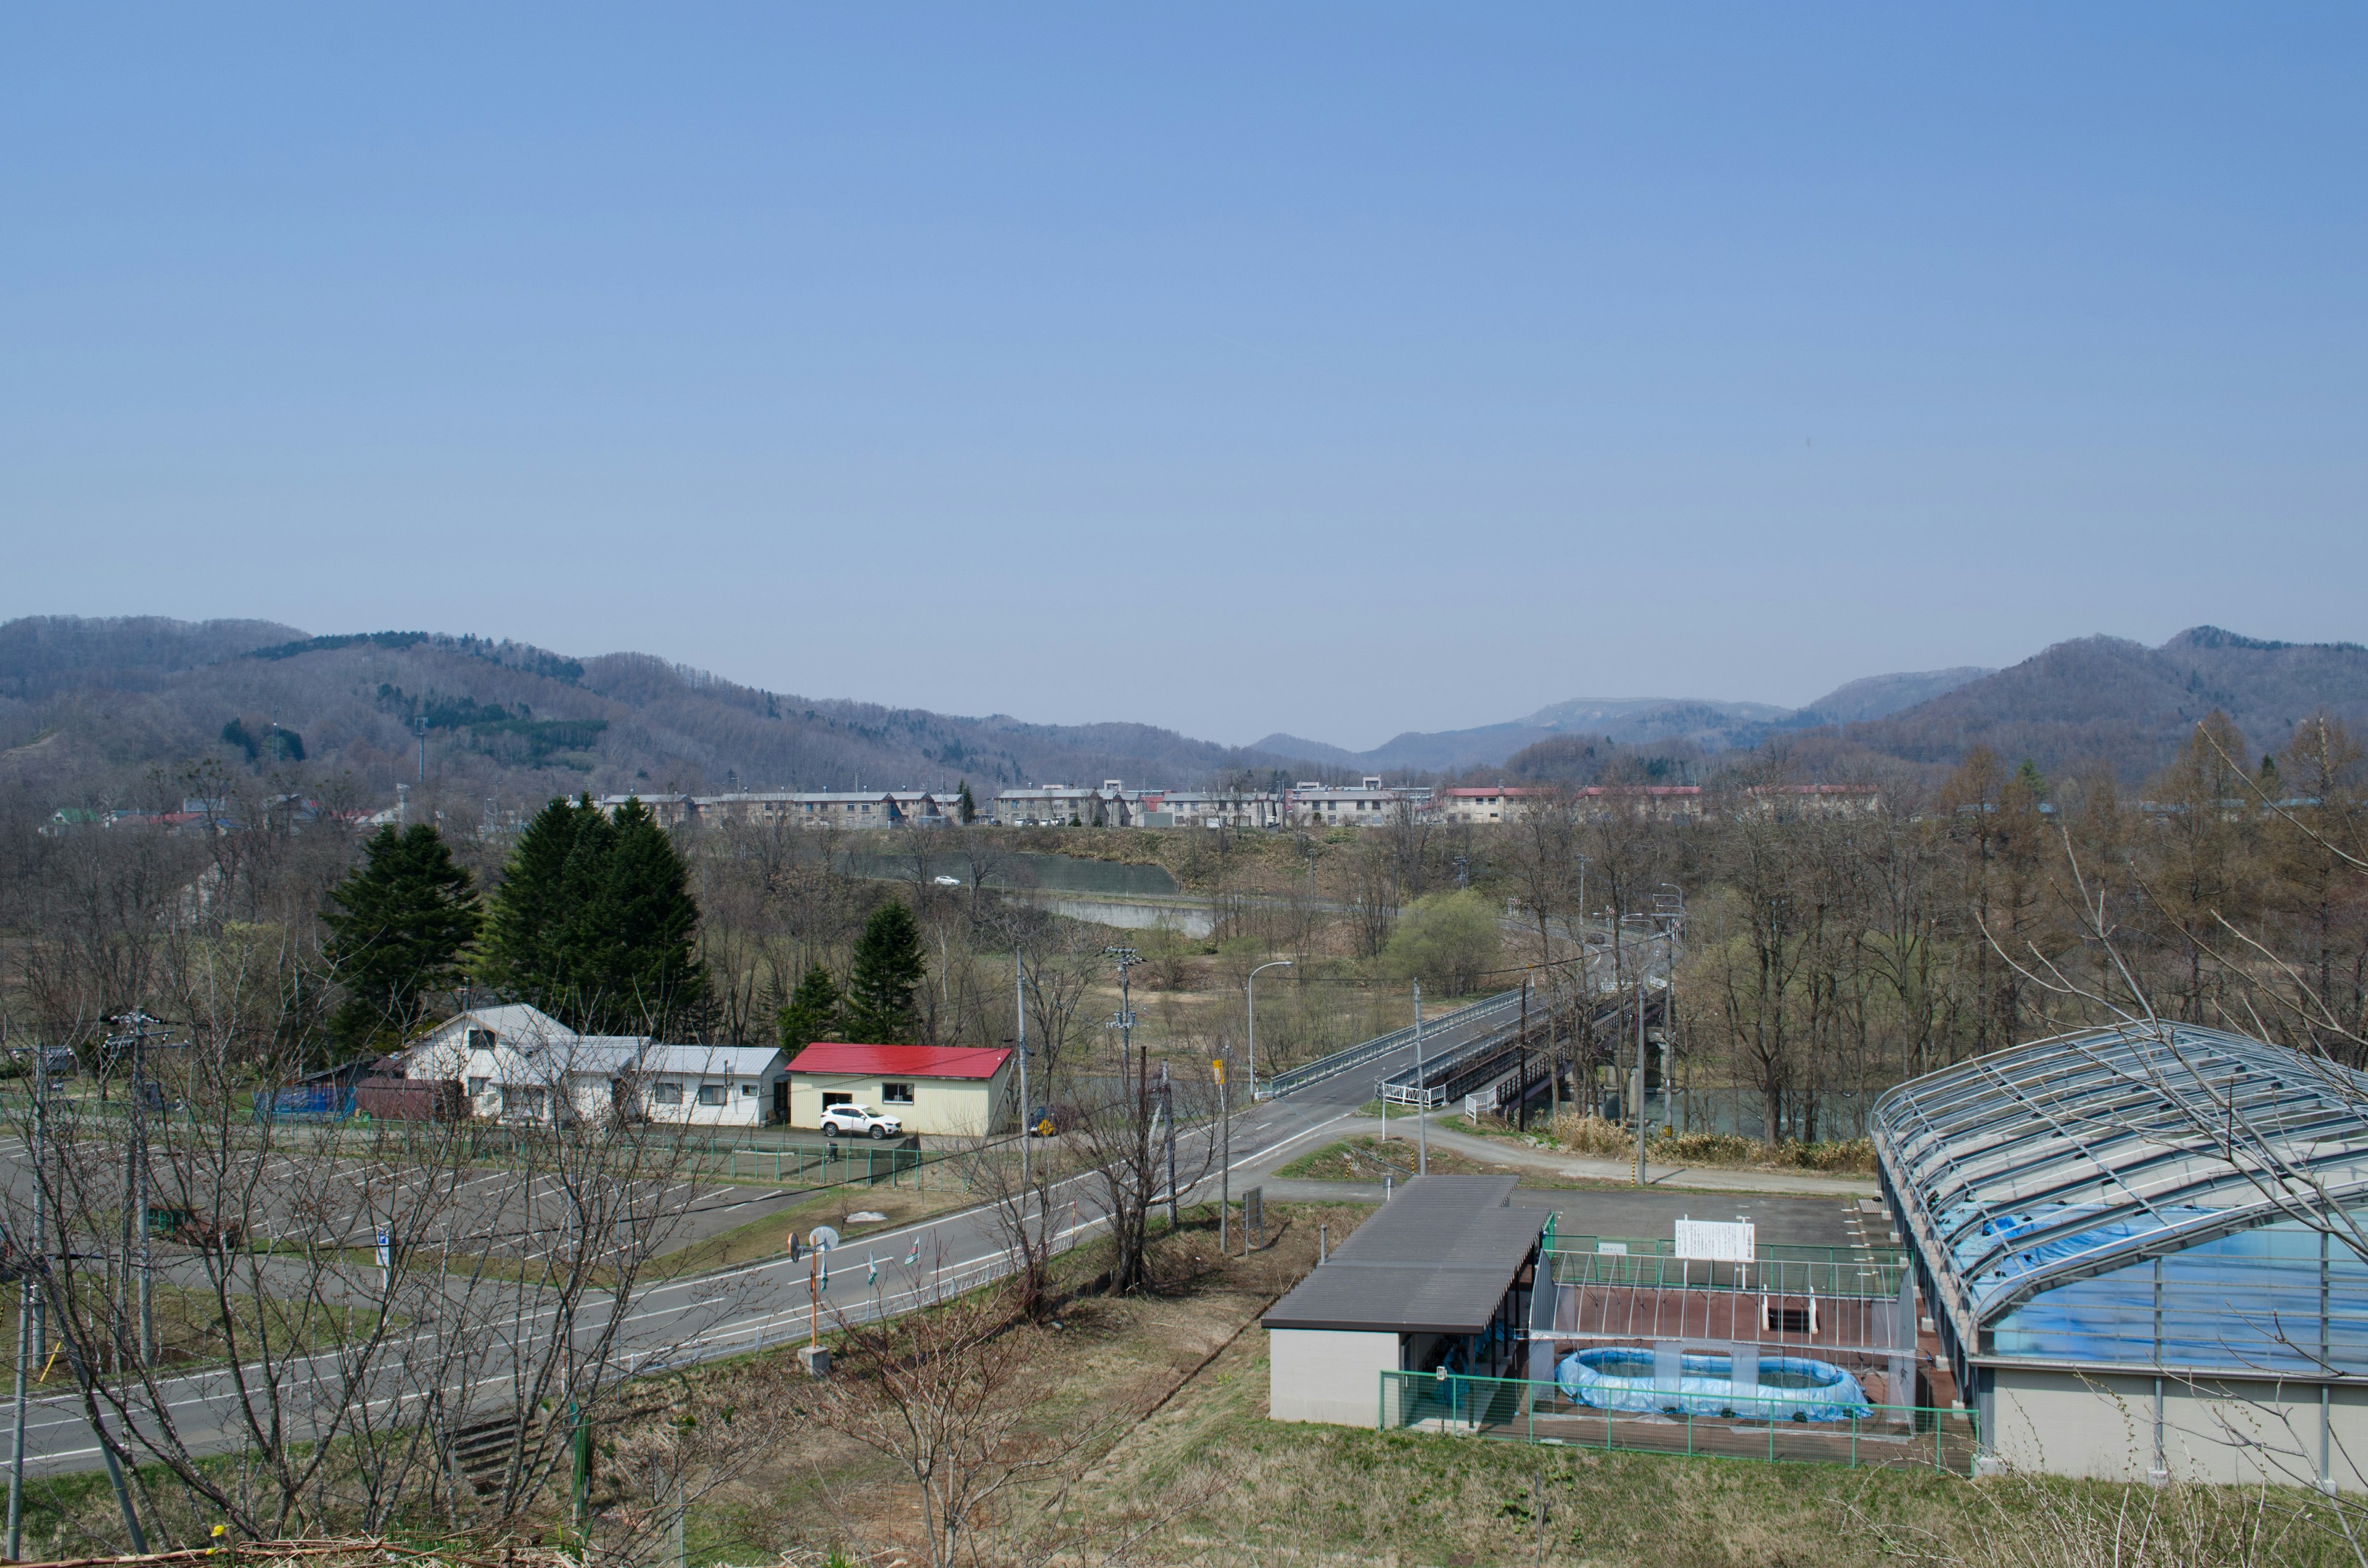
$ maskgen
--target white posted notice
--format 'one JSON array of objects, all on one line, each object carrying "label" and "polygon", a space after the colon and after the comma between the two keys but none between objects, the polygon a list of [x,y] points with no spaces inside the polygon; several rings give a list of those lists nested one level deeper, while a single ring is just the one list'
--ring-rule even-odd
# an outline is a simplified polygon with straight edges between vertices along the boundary
[{"label": "white posted notice", "polygon": [[1683,1217],[1676,1222],[1675,1251],[1679,1258],[1743,1263],[1755,1261],[1755,1228],[1751,1221],[1741,1220],[1731,1221],[1693,1221]]}]

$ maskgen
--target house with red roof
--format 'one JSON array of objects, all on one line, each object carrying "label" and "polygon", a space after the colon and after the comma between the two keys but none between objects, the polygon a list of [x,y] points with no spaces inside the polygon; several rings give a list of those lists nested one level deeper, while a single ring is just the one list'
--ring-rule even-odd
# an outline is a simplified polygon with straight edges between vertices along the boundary
[{"label": "house with red roof", "polygon": [[788,1063],[790,1121],[795,1128],[818,1129],[823,1111],[832,1105],[852,1103],[897,1117],[905,1131],[943,1136],[984,1136],[1009,1130],[1018,1123],[1015,1056],[1009,1049],[818,1042],[808,1045]]}]

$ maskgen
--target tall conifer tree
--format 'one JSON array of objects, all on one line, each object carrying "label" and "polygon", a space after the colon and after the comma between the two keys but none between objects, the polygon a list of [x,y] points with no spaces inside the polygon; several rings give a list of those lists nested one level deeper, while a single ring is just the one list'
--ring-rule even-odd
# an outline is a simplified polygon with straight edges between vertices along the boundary
[{"label": "tall conifer tree", "polygon": [[916,1043],[917,1017],[913,997],[927,971],[918,926],[906,905],[892,900],[873,911],[856,946],[843,1017],[847,1031],[855,1040],[873,1043]]},{"label": "tall conifer tree", "polygon": [[522,834],[495,899],[483,976],[509,994],[587,1032],[675,1034],[693,1025],[705,1000],[706,976],[695,949],[699,911],[689,889],[689,870],[664,831],[637,799],[629,801],[610,818],[586,797],[551,801]]},{"label": "tall conifer tree", "polygon": [[421,823],[399,833],[393,825],[382,828],[365,846],[365,858],[328,895],[336,909],[322,915],[332,935],[325,951],[347,997],[332,1018],[332,1032],[344,1044],[396,1046],[426,1017],[435,994],[461,983],[462,956],[478,936],[484,913],[469,871],[456,864],[435,827]]},{"label": "tall conifer tree", "polygon": [[844,999],[827,970],[818,964],[811,967],[777,1017],[780,1046],[792,1053],[814,1042],[829,1039],[838,1030]]}]

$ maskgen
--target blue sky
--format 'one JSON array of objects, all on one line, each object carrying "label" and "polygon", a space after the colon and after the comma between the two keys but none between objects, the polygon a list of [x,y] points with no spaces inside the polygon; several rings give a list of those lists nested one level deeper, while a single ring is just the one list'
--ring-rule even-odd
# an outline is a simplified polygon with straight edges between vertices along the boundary
[{"label": "blue sky", "polygon": [[1233,742],[1281,729],[1346,745],[1508,718],[1571,696],[1708,695],[1795,704],[1865,673],[2017,660],[2058,639],[2101,631],[2154,642],[2201,620],[2266,637],[2362,639],[2368,546],[2368,174],[2367,13],[2354,7],[13,7],[0,15],[0,613],[268,615],[319,632],[412,627],[517,637],[575,653],[640,648],[780,690],[1064,722],[1135,718]]}]

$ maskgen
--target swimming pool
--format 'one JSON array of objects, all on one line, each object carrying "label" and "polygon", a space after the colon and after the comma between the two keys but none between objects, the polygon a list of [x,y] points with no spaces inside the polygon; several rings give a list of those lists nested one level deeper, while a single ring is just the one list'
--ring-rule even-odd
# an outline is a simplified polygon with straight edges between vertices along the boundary
[{"label": "swimming pool", "polygon": [[1557,1364],[1555,1381],[1565,1394],[1583,1404],[1611,1411],[1836,1421],[1868,1416],[1873,1413],[1855,1377],[1845,1369],[1806,1357],[1760,1358],[1756,1382],[1737,1386],[1730,1357],[1706,1354],[1681,1355],[1673,1384],[1661,1381],[1653,1351],[1630,1347],[1601,1347],[1575,1352]]}]

